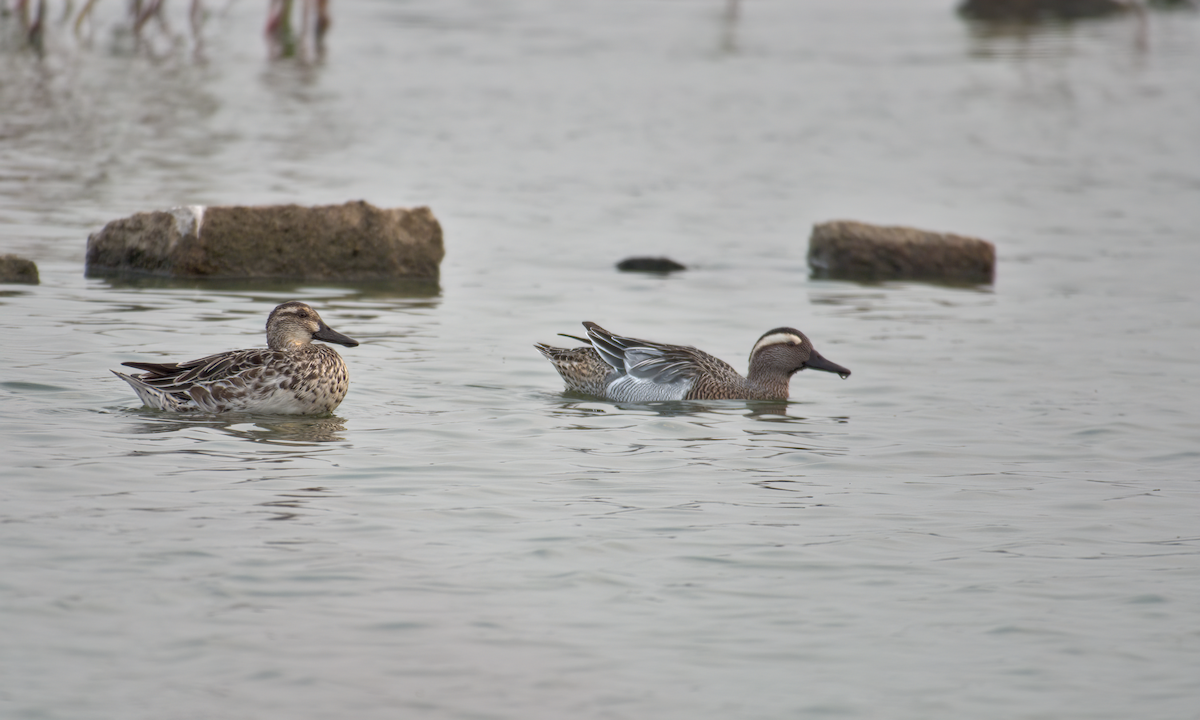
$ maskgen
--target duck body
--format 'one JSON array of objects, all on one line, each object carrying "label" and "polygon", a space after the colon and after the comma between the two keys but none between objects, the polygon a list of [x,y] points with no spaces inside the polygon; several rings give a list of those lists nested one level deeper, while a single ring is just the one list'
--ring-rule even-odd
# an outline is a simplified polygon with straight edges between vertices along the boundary
[{"label": "duck body", "polygon": [[777,328],[762,335],[751,351],[749,377],[743,377],[729,364],[694,347],[671,345],[614,335],[592,322],[584,322],[589,337],[578,339],[591,345],[567,349],[540,344],[534,345],[555,367],[570,390],[618,402],[645,402],[683,400],[747,399],[754,400],[784,400],[788,399],[790,377],[797,371],[808,368],[837,373],[844,378],[850,375],[850,370],[827,360],[816,351],[806,336],[791,328]]},{"label": "duck body", "polygon": [[139,374],[114,373],[129,384],[147,407],[174,412],[250,412],[268,414],[323,414],[331,412],[342,402],[348,391],[348,370],[340,355],[331,347],[310,342],[315,339],[354,347],[358,342],[329,328],[312,308],[303,303],[294,301],[277,306],[272,312],[267,323],[268,347],[224,352],[181,363],[126,362],[122,364],[145,371]]}]

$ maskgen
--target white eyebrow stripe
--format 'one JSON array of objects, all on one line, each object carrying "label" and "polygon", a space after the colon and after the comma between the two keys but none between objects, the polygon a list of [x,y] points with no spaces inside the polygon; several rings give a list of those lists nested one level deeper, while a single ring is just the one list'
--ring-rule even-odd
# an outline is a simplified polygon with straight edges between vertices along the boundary
[{"label": "white eyebrow stripe", "polygon": [[780,332],[771,334],[764,337],[755,345],[751,352],[751,357],[760,350],[768,346],[777,344],[794,343],[799,346],[804,342],[799,336],[789,333]]}]

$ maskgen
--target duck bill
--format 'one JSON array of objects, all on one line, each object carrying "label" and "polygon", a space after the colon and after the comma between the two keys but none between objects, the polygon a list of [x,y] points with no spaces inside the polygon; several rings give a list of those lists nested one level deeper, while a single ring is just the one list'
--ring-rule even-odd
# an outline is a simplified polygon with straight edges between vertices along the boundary
[{"label": "duck bill", "polygon": [[313,338],[321,341],[340,344],[349,347],[359,346],[359,342],[332,329],[322,323],[319,330],[313,334]]},{"label": "duck bill", "polygon": [[824,358],[824,357],[814,350],[811,354],[809,358],[805,363],[804,368],[824,371],[838,374],[843,379],[847,378],[852,373],[848,369]]}]

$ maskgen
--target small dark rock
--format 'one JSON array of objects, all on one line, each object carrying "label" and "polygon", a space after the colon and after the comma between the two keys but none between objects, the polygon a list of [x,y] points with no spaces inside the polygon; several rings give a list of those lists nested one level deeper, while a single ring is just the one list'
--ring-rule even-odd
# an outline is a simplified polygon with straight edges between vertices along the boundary
[{"label": "small dark rock", "polygon": [[976,238],[896,226],[889,227],[849,221],[833,221],[815,225],[810,239],[808,262],[816,277],[871,280],[909,279],[964,283],[990,283],[994,280],[995,250],[993,243]]},{"label": "small dark rock", "polygon": [[958,11],[963,17],[973,20],[996,22],[1033,22],[1043,20],[1067,20],[1100,17],[1130,11],[1130,3],[1119,0],[965,0],[959,6]]},{"label": "small dark rock", "polygon": [[686,270],[686,266],[666,257],[632,257],[620,261],[616,267],[621,271],[667,273],[677,271]]},{"label": "small dark rock", "polygon": [[36,264],[32,261],[12,254],[0,255],[0,283],[39,284],[40,280]]},{"label": "small dark rock", "polygon": [[88,275],[133,273],[180,278],[288,278],[312,280],[382,280],[400,278],[437,278],[444,251],[441,226],[428,207],[381,209],[361,201],[329,206],[192,206],[135,215],[111,222],[88,238],[86,270]]}]

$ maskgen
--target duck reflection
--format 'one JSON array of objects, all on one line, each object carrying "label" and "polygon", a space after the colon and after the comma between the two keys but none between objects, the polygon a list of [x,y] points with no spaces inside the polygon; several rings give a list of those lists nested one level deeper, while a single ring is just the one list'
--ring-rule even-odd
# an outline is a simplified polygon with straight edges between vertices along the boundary
[{"label": "duck reflection", "polygon": [[560,417],[594,417],[614,411],[619,411],[634,415],[639,414],[666,417],[693,416],[718,411],[718,406],[746,406],[746,402],[730,401],[669,401],[638,403],[615,403],[595,400],[581,394],[566,392],[559,396],[560,400],[551,410],[551,414]]},{"label": "duck reflection", "polygon": [[153,411],[130,411],[143,416],[145,422],[134,425],[131,431],[136,434],[163,434],[181,432],[200,427],[214,429],[236,438],[261,443],[319,443],[344,441],[345,419],[334,415],[320,417],[304,416],[282,416],[239,414],[215,416],[185,416],[160,414]]},{"label": "duck reflection", "polygon": [[[638,404],[613,404],[563,398],[549,409],[551,415],[566,420],[557,430],[580,430],[590,433],[627,430],[636,427],[644,441],[629,443],[584,440],[576,435],[584,445],[571,448],[588,456],[611,458],[645,454],[680,453],[685,462],[718,465],[728,464],[732,457],[765,459],[799,453],[803,455],[833,457],[845,455],[850,449],[843,443],[848,416],[805,416],[788,414],[806,406],[796,402],[754,401],[679,401]],[[776,472],[758,461],[735,469],[761,477]],[[783,472],[790,473],[794,468],[789,465]],[[665,417],[674,422],[658,423]],[[607,468],[612,472],[619,472],[618,468]]]},{"label": "duck reflection", "polygon": [[703,415],[732,416],[739,415],[746,418],[763,422],[809,424],[814,422],[844,424],[850,421],[846,415],[813,419],[809,417],[789,414],[791,410],[804,407],[802,403],[794,401],[757,401],[735,400],[701,401],[668,401],[644,403],[614,403],[598,401],[585,395],[567,392],[555,396],[559,401],[549,410],[552,415],[565,418],[584,418],[601,416],[616,412],[662,417],[694,417]]}]

